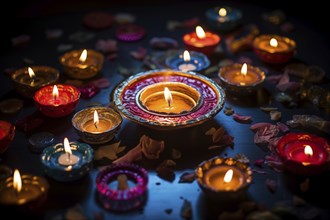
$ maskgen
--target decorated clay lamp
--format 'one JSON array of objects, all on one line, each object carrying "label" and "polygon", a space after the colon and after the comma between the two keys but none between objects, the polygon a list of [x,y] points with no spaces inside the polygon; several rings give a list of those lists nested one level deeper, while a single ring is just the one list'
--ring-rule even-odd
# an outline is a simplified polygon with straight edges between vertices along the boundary
[{"label": "decorated clay lamp", "polygon": [[15,126],[13,125],[9,122],[0,120],[0,154],[4,153],[8,148],[13,139],[14,139],[15,135]]},{"label": "decorated clay lamp", "polygon": [[224,7],[218,7],[212,8],[206,11],[206,17],[209,24],[215,29],[223,32],[227,32],[232,30],[236,28],[241,22],[242,18],[242,14],[240,10],[238,9],[226,6],[222,6]]},{"label": "decorated clay lamp", "polygon": [[209,60],[204,54],[198,52],[192,51],[188,52],[186,49],[183,53],[179,53],[167,58],[165,62],[166,62],[166,65],[175,70],[184,71],[184,72],[193,71],[197,72],[202,70],[206,68],[210,65],[210,61]]}]

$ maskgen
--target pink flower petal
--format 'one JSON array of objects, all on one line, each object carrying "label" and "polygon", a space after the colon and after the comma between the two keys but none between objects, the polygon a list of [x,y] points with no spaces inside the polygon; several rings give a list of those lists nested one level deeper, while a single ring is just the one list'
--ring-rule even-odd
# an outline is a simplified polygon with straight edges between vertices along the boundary
[{"label": "pink flower petal", "polygon": [[111,61],[112,60],[116,59],[118,56],[118,54],[116,53],[113,53],[109,54],[106,58],[106,59]]},{"label": "pink flower petal", "polygon": [[289,128],[286,124],[279,122],[277,122],[277,125],[279,129],[282,133],[286,133],[289,132]]},{"label": "pink flower petal", "polygon": [[282,77],[282,75],[278,74],[280,75],[275,75],[267,76],[265,80],[271,83],[277,84],[280,80]]},{"label": "pink flower petal", "polygon": [[271,138],[275,137],[278,134],[279,130],[277,126],[275,125],[270,125],[258,130],[257,131],[254,137],[254,142],[257,144],[268,144]]},{"label": "pink flower petal", "polygon": [[131,51],[130,54],[132,56],[136,59],[139,60],[143,60],[147,53],[147,50],[145,48],[141,47],[139,47],[138,50],[134,51]]},{"label": "pink flower petal", "polygon": [[253,164],[256,166],[261,167],[264,165],[265,160],[263,159],[257,159],[259,160],[255,160]]},{"label": "pink flower petal", "polygon": [[252,119],[252,116],[248,116],[237,114],[239,113],[234,113],[233,116],[234,119],[239,122],[244,123],[250,123]]},{"label": "pink flower petal", "polygon": [[300,87],[301,86],[299,82],[289,82],[285,83],[279,84],[275,87],[281,91],[297,91]]},{"label": "pink flower petal", "polygon": [[78,87],[78,88],[81,93],[81,97],[85,99],[89,99],[93,97],[99,93],[100,89],[97,87],[91,84],[89,84],[84,87]]},{"label": "pink flower petal", "polygon": [[250,129],[254,132],[256,132],[260,129],[264,129],[264,128],[272,125],[271,123],[263,122],[258,122],[260,123],[256,123],[250,126]]},{"label": "pink flower petal", "polygon": [[280,85],[285,84],[289,82],[290,82],[290,78],[288,73],[284,72],[286,73],[282,74],[282,75],[277,85],[277,86]]}]

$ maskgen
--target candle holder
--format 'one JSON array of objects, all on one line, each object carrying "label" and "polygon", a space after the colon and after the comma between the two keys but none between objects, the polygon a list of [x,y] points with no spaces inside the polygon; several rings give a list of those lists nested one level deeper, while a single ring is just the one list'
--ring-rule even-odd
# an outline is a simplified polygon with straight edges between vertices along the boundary
[{"label": "candle holder", "polygon": [[[147,196],[148,173],[145,169],[134,164],[113,164],[106,168],[97,175],[96,182],[97,194],[100,201],[105,208],[113,211],[117,211],[122,212],[138,208],[144,204]],[[116,181],[120,175],[125,175],[127,179],[131,182],[133,186],[129,186],[129,184],[126,188],[120,189],[111,187],[111,183]]]},{"label": "candle holder", "polygon": [[224,32],[228,32],[231,31],[240,25],[242,18],[242,14],[240,10],[235,8],[227,7],[229,6],[226,6],[222,7],[215,7],[210,9],[206,11],[206,17],[208,22],[210,26],[216,30]]},{"label": "candle holder", "polygon": [[220,42],[221,39],[220,36],[214,33],[208,32],[204,32],[203,28],[196,28],[195,32],[188,33],[183,36],[183,38],[182,38],[187,50],[195,51],[200,52],[206,55],[207,56],[211,56],[213,53],[216,47]]},{"label": "candle holder", "polygon": [[[86,108],[78,112],[73,116],[72,120],[72,124],[76,132],[83,141],[92,144],[100,144],[108,142],[112,140],[120,128],[122,122],[122,118],[120,114],[115,110],[111,108],[107,107],[92,107],[90,108]],[[96,110],[99,116],[99,121],[97,126],[94,120],[93,115]]]},{"label": "candle holder", "polygon": [[326,139],[318,136],[306,133],[290,133],[285,135],[278,141],[276,150],[278,154],[282,160],[287,170],[293,173],[304,176],[308,176],[317,175],[329,169],[330,161],[330,147]]},{"label": "candle holder", "polygon": [[59,75],[59,71],[56,69],[51,67],[45,66],[31,66],[29,71],[29,68],[22,68],[15,71],[11,76],[12,81],[15,89],[19,94],[25,97],[32,98],[34,95],[35,91],[36,91],[42,87],[49,85],[54,84],[58,81]]},{"label": "candle holder", "polygon": [[247,189],[252,181],[252,171],[250,167],[246,163],[242,163],[233,158],[215,157],[211,159],[203,162],[199,164],[195,171],[196,176],[198,184],[208,198],[216,200],[224,200],[228,201],[232,200],[236,200],[244,198]]},{"label": "candle holder", "polygon": [[296,48],[296,42],[293,40],[289,38],[283,36],[273,35],[261,35],[257,37],[256,37],[253,42],[253,49],[256,55],[263,61],[267,63],[271,63],[275,64],[280,63],[284,63],[290,60],[293,56],[295,52]]},{"label": "candle holder", "polygon": [[221,83],[225,89],[227,91],[232,94],[239,96],[244,96],[254,94],[257,89],[261,87],[265,79],[265,74],[260,68],[249,65],[246,65],[246,74],[244,75],[242,74],[243,68],[242,70],[243,64],[236,63],[231,65],[220,68],[218,75],[220,79]]},{"label": "candle holder", "polygon": [[209,59],[203,54],[198,52],[192,51],[186,53],[189,53],[188,58],[184,58],[184,53],[181,52],[172,56],[168,57],[165,61],[166,65],[172,69],[186,72],[191,71],[197,72],[207,68],[208,66],[209,68],[210,63]]},{"label": "candle holder", "polygon": [[14,139],[15,135],[15,130],[16,130],[14,125],[13,125],[9,122],[0,120],[0,154],[4,153],[8,148],[13,139]]},{"label": "candle holder", "polygon": [[75,87],[71,85],[57,84],[56,86],[58,90],[58,94],[55,99],[53,92],[54,92],[54,86],[52,85],[46,86],[40,89],[35,93],[34,98],[35,104],[38,110],[39,110],[45,115],[51,117],[62,117],[67,115],[73,112],[77,105],[79,101],[80,95],[80,91]]},{"label": "candle holder", "polygon": [[72,163],[61,162],[61,158],[66,154],[63,143],[59,143],[55,145],[45,148],[41,155],[41,161],[44,168],[45,173],[49,176],[58,181],[65,182],[73,181],[81,178],[89,172],[92,166],[93,156],[94,156],[93,149],[88,144],[77,142],[70,142],[70,146],[72,153],[71,157]]},{"label": "candle holder", "polygon": [[[223,90],[219,85],[209,78],[199,74],[191,72],[187,73],[178,71],[164,69],[162,70],[155,70],[144,72],[131,76],[116,87],[113,95],[113,99],[118,110],[123,116],[132,121],[158,130],[164,130],[184,128],[200,124],[212,118],[222,109],[225,98],[225,94]],[[172,101],[169,106],[164,91],[163,95],[159,95],[159,90],[168,87],[170,91],[172,89],[176,92],[172,94]],[[181,105],[185,105],[189,99],[189,103],[197,103],[194,105],[188,105],[191,109],[175,111],[182,107]],[[187,97],[175,104],[174,100],[176,95],[183,97]],[[163,110],[152,104],[157,102],[162,103]],[[172,111],[164,109],[166,108],[174,109]],[[154,106],[150,110],[150,105]]]},{"label": "candle holder", "polygon": [[9,177],[5,180],[0,182],[0,204],[9,209],[13,209],[13,211],[20,211],[24,213],[33,213],[37,212],[47,199],[49,187],[47,180],[39,176],[26,174],[21,176],[22,186],[21,191],[17,193],[13,185],[13,176]]},{"label": "candle holder", "polygon": [[87,50],[74,50],[66,53],[60,57],[60,62],[63,67],[65,72],[70,78],[77,79],[88,79],[93,77],[102,69],[104,61],[104,55],[94,50],[89,49]]}]

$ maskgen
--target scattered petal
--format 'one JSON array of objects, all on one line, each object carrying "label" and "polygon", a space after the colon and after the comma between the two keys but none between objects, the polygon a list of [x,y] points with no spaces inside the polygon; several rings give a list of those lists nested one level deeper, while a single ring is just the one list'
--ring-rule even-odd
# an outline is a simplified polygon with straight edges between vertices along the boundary
[{"label": "scattered petal", "polygon": [[274,75],[266,76],[266,79],[264,79],[268,82],[276,84],[279,82],[282,77],[282,74],[277,74],[279,75]]},{"label": "scattered petal", "polygon": [[228,117],[229,116],[234,114],[234,110],[229,106],[226,106],[224,110],[224,115],[225,113]]},{"label": "scattered petal", "polygon": [[145,135],[144,135],[140,138],[140,142],[139,144],[145,157],[149,159],[158,159],[160,154],[164,149],[165,145],[165,142],[163,141],[159,141],[152,139],[149,137]]},{"label": "scattered petal", "polygon": [[71,44],[60,44],[59,46],[58,44],[57,51],[60,52],[64,52],[72,49],[73,47],[73,45]]},{"label": "scattered petal", "polygon": [[281,78],[280,78],[278,83],[277,86],[288,83],[289,81],[290,83],[290,78],[288,73],[283,73],[285,74],[282,74]]},{"label": "scattered petal", "polygon": [[294,195],[293,198],[293,205],[296,206],[303,206],[307,204],[305,200],[298,196]]},{"label": "scattered petal", "polygon": [[123,24],[134,23],[136,19],[135,16],[129,13],[116,13],[114,17],[115,21],[119,24]]},{"label": "scattered petal", "polygon": [[270,117],[272,121],[277,121],[281,119],[281,112],[279,111],[273,111],[269,112]]},{"label": "scattered petal", "polygon": [[83,32],[76,32],[72,34],[69,37],[69,39],[75,42],[82,43],[87,41],[93,38],[94,36],[94,34],[93,33]]},{"label": "scattered petal", "polygon": [[120,142],[120,141],[109,145],[107,145],[99,146],[94,152],[94,158],[95,160],[99,160],[103,158],[107,158],[111,160],[114,160],[118,158],[117,155],[118,154],[123,151],[126,147],[123,147],[119,148]]},{"label": "scattered petal", "polygon": [[259,160],[255,160],[253,164],[256,166],[261,168],[262,167],[263,167],[265,160],[263,159],[257,159]]},{"label": "scattered petal", "polygon": [[91,84],[87,84],[86,86],[82,87],[78,87],[78,88],[81,93],[81,97],[85,99],[89,99],[93,97],[99,93],[100,89],[97,87]]},{"label": "scattered petal", "polygon": [[306,78],[308,74],[308,68],[305,64],[301,63],[291,63],[287,65],[286,65],[284,69],[284,73],[285,73],[296,76],[303,78]]},{"label": "scattered petal", "polygon": [[206,130],[205,135],[212,135],[216,132],[216,128],[213,127],[211,128],[207,131]]},{"label": "scattered petal", "polygon": [[274,137],[278,134],[279,130],[277,126],[275,125],[269,125],[257,130],[256,134],[255,132],[254,141],[257,144],[265,145],[264,144],[268,145],[267,144],[269,143],[270,139]]},{"label": "scattered petal", "polygon": [[316,130],[328,133],[330,133],[330,121],[327,121],[317,116],[313,115],[293,115],[292,120],[287,121],[286,124],[293,128],[300,128],[307,129]]},{"label": "scattered petal", "polygon": [[187,172],[183,173],[180,177],[179,183],[192,183],[195,179],[195,173],[193,172]]},{"label": "scattered petal", "polygon": [[220,127],[213,133],[212,138],[213,143],[216,143],[220,142],[223,137],[225,133],[225,129],[222,127]]},{"label": "scattered petal", "polygon": [[223,146],[217,145],[213,145],[207,148],[210,150],[220,148],[224,147]]},{"label": "scattered petal", "polygon": [[65,84],[69,84],[77,87],[81,87],[83,85],[83,81],[81,80],[74,79],[76,80],[67,79],[65,82]]},{"label": "scattered petal", "polygon": [[192,209],[191,202],[185,199],[184,198],[183,204],[181,208],[180,214],[182,218],[187,219],[191,219],[192,217]]},{"label": "scattered petal", "polygon": [[269,167],[270,167],[277,172],[283,172],[283,171],[285,168],[283,163],[279,158],[272,156],[266,156],[265,158]]},{"label": "scattered petal", "polygon": [[23,58],[23,61],[24,63],[29,65],[34,64],[34,60],[33,60],[29,58]]},{"label": "scattered petal", "polygon": [[96,87],[100,89],[108,88],[110,85],[110,81],[106,78],[101,78],[94,80],[89,83]]},{"label": "scattered petal", "polygon": [[262,129],[262,130],[266,128],[264,127],[268,127],[272,125],[271,123],[263,122],[258,122],[260,123],[256,123],[250,126],[250,128],[253,132],[257,132],[257,131]]},{"label": "scattered petal", "polygon": [[135,51],[131,51],[130,54],[132,56],[136,59],[139,60],[143,60],[147,53],[147,49],[142,47],[140,47]]},{"label": "scattered petal", "polygon": [[300,89],[301,85],[299,82],[289,82],[287,83],[279,84],[275,87],[281,91],[289,91],[291,92],[296,91]]},{"label": "scattered petal", "polygon": [[240,162],[242,163],[246,163],[246,164],[250,163],[250,160],[243,154],[236,154],[235,159]]},{"label": "scattered petal", "polygon": [[166,160],[165,159],[156,169],[157,175],[161,178],[170,182],[173,182],[175,178],[175,173],[174,173],[172,164]]},{"label": "scattered petal", "polygon": [[31,38],[29,35],[25,34],[21,35],[20,35],[12,38],[11,41],[13,46],[19,46],[25,44],[29,42]]},{"label": "scattered petal", "polygon": [[77,205],[67,210],[65,214],[65,219],[68,220],[87,220],[87,218],[83,212],[83,210],[81,206],[79,205]]},{"label": "scattered petal", "polygon": [[276,181],[269,179],[266,180],[266,185],[269,191],[273,193],[276,192],[278,186]]},{"label": "scattered petal", "polygon": [[237,114],[239,113],[234,113],[233,116],[234,120],[235,120],[241,123],[250,123],[252,120],[252,116],[248,116]]},{"label": "scattered petal", "polygon": [[206,76],[207,75],[208,75],[218,72],[219,68],[219,67],[215,65],[213,66],[212,66],[208,68],[204,71]]},{"label": "scattered petal", "polygon": [[105,58],[110,61],[115,59],[119,56],[118,55],[117,53],[112,53],[110,54]]},{"label": "scattered petal", "polygon": [[123,156],[112,162],[115,164],[124,163],[132,163],[134,162],[142,159],[142,153],[140,145],[138,145],[132,149]]},{"label": "scattered petal", "polygon": [[260,174],[267,174],[267,172],[263,170],[257,169],[250,169],[254,172]]},{"label": "scattered petal", "polygon": [[324,78],[326,73],[324,69],[318,66],[309,66],[308,68],[306,80],[309,82],[314,83],[318,83],[322,82],[322,81]]},{"label": "scattered petal", "polygon": [[154,37],[150,40],[150,44],[152,48],[157,49],[164,50],[169,49],[173,49],[178,47],[178,43],[175,39],[167,37]]},{"label": "scattered petal", "polygon": [[300,184],[300,190],[303,192],[307,192],[309,189],[310,183],[310,179],[308,178],[306,178],[306,180]]},{"label": "scattered petal", "polygon": [[172,148],[172,152],[171,153],[172,159],[180,159],[182,155],[180,151],[174,148]]},{"label": "scattered petal", "polygon": [[277,111],[279,109],[276,107],[260,107],[261,110],[265,112]]},{"label": "scattered petal", "polygon": [[61,29],[48,29],[46,30],[45,31],[45,32],[47,39],[55,39],[61,37],[63,34],[63,30]]},{"label": "scattered petal", "polygon": [[98,40],[95,47],[96,47],[96,49],[103,52],[104,53],[110,53],[118,51],[117,41],[112,39],[107,39],[109,40]]},{"label": "scattered petal", "polygon": [[279,122],[276,123],[279,129],[282,133],[286,133],[289,132],[289,128],[286,124]]}]

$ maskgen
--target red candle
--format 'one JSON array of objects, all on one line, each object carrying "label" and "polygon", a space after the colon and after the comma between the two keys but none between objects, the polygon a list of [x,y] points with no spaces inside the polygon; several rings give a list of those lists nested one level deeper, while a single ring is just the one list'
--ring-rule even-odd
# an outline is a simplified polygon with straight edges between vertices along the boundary
[{"label": "red candle", "polygon": [[51,117],[61,117],[70,114],[74,110],[78,103],[80,96],[80,91],[76,87],[69,85],[51,85],[42,88],[37,91],[34,96],[35,103],[38,109],[45,115]]},{"label": "red candle", "polygon": [[183,40],[185,44],[187,49],[203,53],[208,56],[209,56],[213,53],[216,46],[220,43],[220,39],[221,39],[219,35],[209,32],[204,32],[204,31],[201,26],[197,26],[195,32],[190,33],[186,34],[183,36]]},{"label": "red candle", "polygon": [[1,121],[0,119],[0,154],[5,152],[8,148],[9,145],[12,141],[15,135],[15,126],[14,126],[10,123],[6,121]]},{"label": "red candle", "polygon": [[327,169],[327,164],[329,164],[330,158],[330,148],[328,144],[326,139],[313,135],[305,133],[289,133],[281,138],[278,143],[277,148],[279,154],[284,161],[288,169],[295,173],[305,175],[310,175],[317,174]]}]

